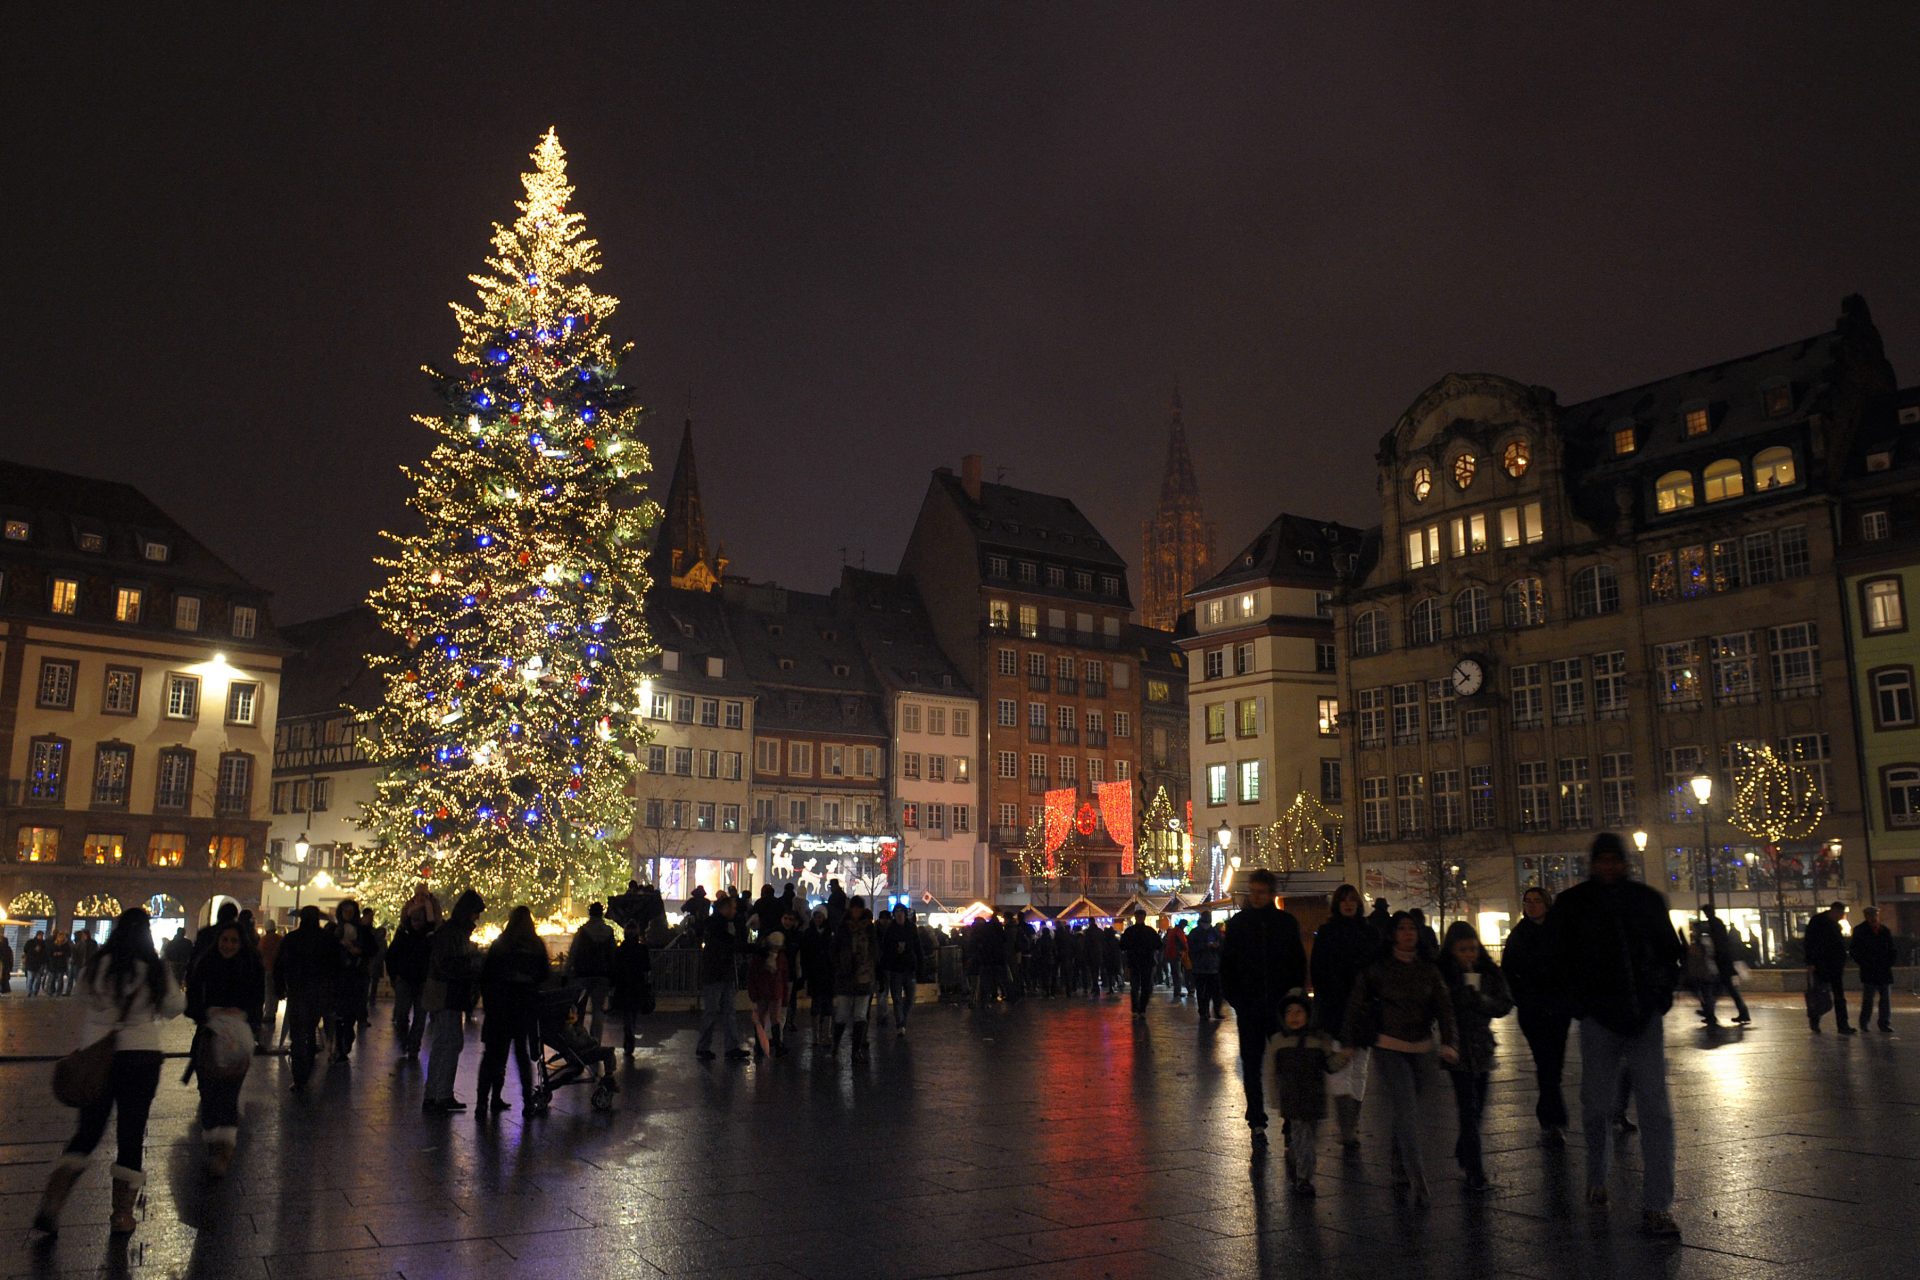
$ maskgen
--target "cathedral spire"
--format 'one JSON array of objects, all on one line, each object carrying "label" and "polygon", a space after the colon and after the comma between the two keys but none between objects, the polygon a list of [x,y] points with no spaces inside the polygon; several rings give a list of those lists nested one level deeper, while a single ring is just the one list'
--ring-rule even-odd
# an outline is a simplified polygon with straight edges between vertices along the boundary
[{"label": "cathedral spire", "polygon": [[684,422],[682,438],[649,566],[656,582],[664,580],[677,588],[710,591],[717,587],[727,564],[724,555],[710,556],[704,508],[699,489],[690,417]]},{"label": "cathedral spire", "polygon": [[1167,452],[1158,506],[1153,517],[1143,524],[1142,595],[1142,621],[1147,625],[1170,631],[1186,607],[1183,597],[1211,573],[1214,558],[1213,525],[1205,518],[1185,431],[1181,393],[1176,382],[1171,398]]}]

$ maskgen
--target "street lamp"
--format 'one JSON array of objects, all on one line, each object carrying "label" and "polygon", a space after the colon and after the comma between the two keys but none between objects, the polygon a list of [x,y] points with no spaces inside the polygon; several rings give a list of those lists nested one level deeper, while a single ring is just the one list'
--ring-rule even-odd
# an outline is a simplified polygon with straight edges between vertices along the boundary
[{"label": "street lamp", "polygon": [[1703,770],[1690,780],[1689,785],[1701,809],[1703,830],[1703,844],[1707,881],[1707,905],[1709,913],[1715,909],[1715,892],[1713,855],[1710,842],[1710,818],[1707,807],[1711,801],[1714,783],[1710,775]]},{"label": "street lamp", "polygon": [[1649,835],[1643,828],[1632,832],[1632,839],[1636,849],[1643,857],[1649,840]]},{"label": "street lamp", "polygon": [[754,887],[754,880],[757,870],[758,862],[756,856],[750,855],[745,859],[745,867],[747,878],[746,888],[750,893]]},{"label": "street lamp", "polygon": [[296,861],[301,868],[300,878],[296,884],[296,894],[295,915],[298,916],[300,909],[302,892],[308,879],[304,869],[311,847],[306,833],[304,830],[294,842],[294,850]]}]

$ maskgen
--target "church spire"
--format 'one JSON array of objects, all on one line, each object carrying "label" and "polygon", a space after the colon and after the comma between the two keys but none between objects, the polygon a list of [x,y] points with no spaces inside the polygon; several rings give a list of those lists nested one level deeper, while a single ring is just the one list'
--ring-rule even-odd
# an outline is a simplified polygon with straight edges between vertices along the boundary
[{"label": "church spire", "polygon": [[683,434],[649,566],[656,582],[665,581],[675,588],[710,591],[717,587],[727,564],[724,556],[710,556],[705,513],[699,489],[690,417],[683,425]]},{"label": "church spire", "polygon": [[1186,608],[1184,597],[1211,573],[1214,556],[1214,529],[1203,513],[1184,425],[1182,397],[1177,382],[1171,396],[1167,453],[1158,506],[1153,517],[1143,524],[1142,620],[1146,625],[1170,631]]}]

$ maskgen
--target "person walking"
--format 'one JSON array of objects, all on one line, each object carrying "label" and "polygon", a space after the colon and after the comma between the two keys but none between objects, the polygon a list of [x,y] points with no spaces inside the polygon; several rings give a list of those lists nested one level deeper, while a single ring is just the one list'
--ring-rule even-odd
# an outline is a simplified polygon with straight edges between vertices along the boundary
[{"label": "person walking", "polygon": [[834,1012],[833,1047],[836,1052],[849,1025],[853,1028],[852,1062],[863,1063],[868,1059],[868,1013],[878,971],[879,942],[863,897],[855,896],[849,900],[845,918],[833,937]]},{"label": "person walking", "polygon": [[1371,1042],[1371,1072],[1378,1076],[1390,1109],[1393,1183],[1411,1189],[1416,1205],[1431,1203],[1420,1138],[1419,1096],[1422,1090],[1424,1058],[1437,1049],[1440,1060],[1447,1065],[1457,1060],[1457,1034],[1452,999],[1435,963],[1420,957],[1420,925],[1408,911],[1394,915],[1392,948],[1363,971],[1350,997],[1341,1042],[1349,1044]]},{"label": "person walking", "polygon": [[1326,1089],[1333,1096],[1335,1117],[1342,1147],[1347,1150],[1358,1150],[1358,1124],[1366,1089],[1369,1055],[1361,1051],[1369,1047],[1341,1042],[1350,997],[1362,971],[1380,955],[1377,936],[1363,918],[1361,895],[1352,884],[1341,884],[1331,897],[1329,918],[1315,931],[1310,970],[1314,995],[1313,1008],[1319,1026],[1333,1038],[1337,1047],[1350,1050]]},{"label": "person walking", "polygon": [[284,939],[276,922],[269,919],[258,941],[257,953],[261,963],[263,978],[262,1006],[256,1024],[256,1038],[257,1052],[265,1054],[273,1048],[279,1003],[276,972],[280,947]]},{"label": "person walking", "polygon": [[702,1017],[695,1056],[703,1061],[712,1061],[716,1056],[709,1046],[716,1032],[721,1036],[723,1053],[728,1060],[744,1061],[752,1055],[740,1045],[734,1017],[738,986],[737,960],[744,950],[743,923],[737,917],[737,903],[730,894],[719,898],[703,929],[697,971],[701,995]]},{"label": "person walking", "polygon": [[455,900],[450,914],[432,936],[423,1001],[429,1016],[430,1051],[422,1110],[430,1115],[463,1112],[467,1106],[455,1096],[458,1062],[465,1044],[466,1018],[474,1003],[474,981],[479,967],[470,942],[479,915],[486,909],[482,895],[469,888]]},{"label": "person walking", "polygon": [[31,997],[40,994],[45,982],[48,949],[44,933],[37,931],[23,944],[22,953],[24,970],[27,981],[27,995]]},{"label": "person walking", "polygon": [[511,1110],[503,1095],[508,1057],[513,1056],[521,1085],[522,1106],[529,1114],[535,1111],[530,1053],[540,1053],[537,997],[549,978],[551,966],[545,943],[538,937],[530,909],[524,905],[515,905],[501,934],[489,945],[479,971],[479,984],[485,1015],[482,1031],[483,1054],[477,1074],[475,1116]]},{"label": "person walking", "polygon": [[1132,922],[1120,940],[1121,950],[1126,957],[1131,995],[1132,1018],[1136,1022],[1144,1022],[1154,983],[1155,968],[1161,959],[1164,947],[1161,937],[1146,921],[1146,911],[1135,910]]},{"label": "person walking", "polygon": [[1496,1048],[1492,1023],[1512,1010],[1513,1003],[1500,969],[1486,953],[1474,928],[1463,920],[1448,926],[1438,963],[1452,1002],[1456,1029],[1456,1060],[1448,1064],[1448,1074],[1454,1090],[1459,1125],[1454,1155],[1464,1174],[1468,1192],[1486,1192],[1491,1186],[1485,1173],[1481,1133]]},{"label": "person walking", "polygon": [[185,1009],[185,996],[154,948],[148,912],[133,907],[119,914],[107,941],[81,979],[78,993],[85,1005],[80,1041],[87,1045],[113,1034],[114,1049],[106,1094],[79,1110],[76,1131],[53,1166],[31,1228],[47,1236],[57,1235],[59,1214],[116,1111],[116,1158],[112,1168],[111,1233],[125,1237],[136,1227],[135,1210],[140,1189],[145,1184],[144,1143],[148,1117],[161,1074],[162,1056],[156,1020],[177,1016]]},{"label": "person walking", "polygon": [[365,960],[366,937],[357,902],[351,898],[340,901],[335,910],[335,919],[330,929],[338,948],[338,968],[329,1017],[332,1050],[330,1061],[334,1063],[348,1063],[355,1043],[357,1029],[365,1019],[367,987]]},{"label": "person walking", "polygon": [[624,925],[622,940],[614,955],[610,1006],[621,1018],[624,1053],[630,1063],[635,1057],[638,1019],[652,1011],[651,954],[646,936],[649,926],[649,917],[635,916]]},{"label": "person walking", "polygon": [[1059,992],[1059,962],[1056,947],[1056,932],[1050,923],[1043,923],[1037,927],[1031,959],[1036,990],[1050,999]]},{"label": "person walking", "polygon": [[978,967],[977,998],[978,1007],[985,1008],[994,1002],[998,994],[1004,992],[1009,1003],[1014,995],[1008,981],[1007,934],[997,915],[988,915],[976,920],[969,930],[973,945],[973,957]]},{"label": "person walking", "polygon": [[1183,922],[1174,922],[1166,932],[1163,947],[1163,958],[1168,972],[1170,985],[1170,1000],[1177,1002],[1183,999],[1190,985],[1191,959],[1190,942]]},{"label": "person walking", "polygon": [[365,939],[364,967],[366,974],[367,993],[361,1024],[363,1028],[368,1026],[372,1008],[377,1002],[381,979],[384,974],[384,959],[389,946],[388,929],[377,923],[375,910],[369,909],[364,912],[362,922]]},{"label": "person walking", "polygon": [[385,964],[393,992],[391,1021],[399,1056],[418,1059],[428,1020],[423,1001],[431,953],[434,926],[428,913],[423,911],[404,912],[386,953]]},{"label": "person walking", "polygon": [[265,969],[238,921],[221,926],[210,949],[196,959],[190,971],[185,1003],[186,1014],[197,1026],[190,1063],[200,1094],[199,1121],[207,1148],[207,1173],[215,1179],[227,1175],[237,1147],[240,1093],[256,1046],[265,990]]},{"label": "person walking", "polygon": [[1538,1095],[1535,1111],[1542,1146],[1555,1150],[1566,1147],[1565,1130],[1569,1122],[1562,1082],[1571,1017],[1561,994],[1547,945],[1544,922],[1552,903],[1551,895],[1540,886],[1526,888],[1522,900],[1523,917],[1509,933],[1503,949],[1501,970],[1518,1012],[1518,1023],[1534,1064]]},{"label": "person walking", "polygon": [[[758,933],[749,961],[747,986],[754,1037],[753,1056],[785,1056],[786,1050],[781,1038],[781,1025],[790,977],[785,934],[777,920],[771,926],[760,924],[767,917],[757,911],[754,920]],[[763,899],[772,904],[771,910],[778,910],[778,899],[772,896],[771,886],[764,886]]]},{"label": "person walking", "polygon": [[319,1025],[336,993],[341,964],[337,939],[322,928],[320,907],[309,904],[301,909],[299,927],[290,932],[281,946],[276,963],[276,980],[286,996],[285,1029],[289,1041],[294,1093],[303,1092],[310,1078],[317,1051]]},{"label": "person walking", "polygon": [[1320,1124],[1325,1120],[1329,1075],[1339,1070],[1347,1055],[1328,1034],[1314,1027],[1314,1009],[1303,991],[1292,991],[1281,999],[1281,1026],[1275,1038],[1275,1075],[1285,1138],[1285,1166],[1290,1189],[1298,1196],[1311,1197],[1316,1194],[1314,1180]]},{"label": "person walking", "polygon": [[1862,993],[1859,1022],[1859,1030],[1866,1031],[1870,1027],[1876,995],[1879,1007],[1878,1031],[1892,1033],[1889,998],[1897,950],[1891,931],[1881,924],[1877,905],[1864,908],[1862,923],[1852,931],[1849,952],[1859,970]]},{"label": "person walking", "polygon": [[1847,944],[1840,927],[1847,914],[1847,906],[1836,900],[1825,911],[1814,914],[1806,928],[1803,941],[1805,958],[1810,977],[1809,1025],[1813,1033],[1820,1034],[1823,1012],[1815,1012],[1825,1000],[1821,998],[1821,990],[1830,995],[1837,1029],[1842,1036],[1856,1034],[1849,1021],[1844,984],[1844,973],[1848,957]]},{"label": "person walking", "polygon": [[802,934],[800,947],[801,977],[806,987],[813,1024],[813,1044],[817,1047],[827,1044],[831,1037],[833,1016],[833,977],[832,932],[825,906],[814,907],[809,924]]},{"label": "person walking", "polygon": [[1708,905],[1704,910],[1706,932],[1712,970],[1703,1003],[1708,1025],[1717,1025],[1717,1003],[1722,992],[1731,998],[1736,1009],[1735,1025],[1751,1024],[1752,1018],[1742,995],[1735,953],[1726,924],[1718,917],[1714,908]]},{"label": "person walking", "polygon": [[1665,895],[1629,878],[1624,844],[1616,833],[1602,832],[1591,842],[1590,879],[1561,893],[1547,914],[1545,926],[1557,984],[1580,1027],[1582,1121],[1587,1151],[1587,1204],[1600,1211],[1610,1204],[1607,1183],[1615,1118],[1624,1079],[1637,1109],[1642,1146],[1642,1226],[1647,1234],[1676,1239],[1681,1234],[1671,1215],[1674,1193],[1675,1139],[1664,1052],[1664,1016],[1671,1007],[1683,959],[1683,947],[1672,925]]},{"label": "person walking", "polygon": [[682,910],[684,919],[691,935],[697,945],[702,937],[713,906],[703,885],[696,885],[691,895],[684,900]]},{"label": "person walking", "polygon": [[1217,1021],[1225,1016],[1220,979],[1221,954],[1224,940],[1219,928],[1213,924],[1211,912],[1202,912],[1188,940],[1189,952],[1192,959],[1193,982],[1200,1021],[1204,1022],[1210,1016]]},{"label": "person walking", "polygon": [[574,935],[568,952],[567,971],[569,979],[583,986],[590,1015],[589,1033],[597,1044],[601,1040],[607,999],[611,986],[614,953],[617,943],[613,930],[605,921],[603,903],[594,902],[589,906],[588,918]]},{"label": "person walking", "polygon": [[48,947],[47,958],[47,980],[50,996],[64,996],[70,992],[72,948],[69,936],[62,931],[54,935]]},{"label": "person walking", "polygon": [[906,1037],[909,1016],[913,1008],[922,958],[922,947],[918,929],[907,905],[896,904],[880,934],[880,965],[891,1007],[897,1038]]},{"label": "person walking", "polygon": [[1272,872],[1262,867],[1249,875],[1246,907],[1232,917],[1227,926],[1221,958],[1221,984],[1227,1000],[1235,1010],[1246,1104],[1245,1116],[1256,1149],[1267,1143],[1264,1080],[1266,1052],[1270,1040],[1280,1027],[1280,1005],[1287,993],[1306,987],[1307,959],[1296,918],[1274,904],[1276,880]]}]

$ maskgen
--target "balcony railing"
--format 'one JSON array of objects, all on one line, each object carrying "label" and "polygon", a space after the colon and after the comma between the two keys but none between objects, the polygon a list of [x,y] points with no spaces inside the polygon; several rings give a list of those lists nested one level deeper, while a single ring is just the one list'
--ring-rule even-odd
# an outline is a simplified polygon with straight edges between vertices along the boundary
[{"label": "balcony railing", "polygon": [[1113,877],[1090,877],[1083,879],[1070,873],[1051,880],[1045,876],[1001,875],[998,881],[998,892],[1001,896],[1024,894],[1034,903],[1050,902],[1056,906],[1064,906],[1078,896],[1085,896],[1097,903],[1111,908],[1119,905],[1142,886],[1139,878]]},{"label": "balcony railing", "polygon": [[1064,726],[1055,729],[1055,741],[1065,745],[1078,745],[1078,732],[1076,728],[1068,726]]},{"label": "balcony railing", "polygon": [[1078,681],[1072,676],[1061,676],[1055,678],[1055,687],[1057,692],[1068,695],[1076,694],[1078,690]]},{"label": "balcony railing", "polygon": [[1029,724],[1027,732],[1028,742],[1043,743],[1050,741],[1050,734],[1047,726]]},{"label": "balcony railing", "polygon": [[1085,732],[1085,745],[1092,747],[1106,747],[1108,740],[1107,733],[1103,730],[1090,730]]},{"label": "balcony railing", "polygon": [[1049,691],[1051,682],[1046,675],[1030,674],[1027,679],[1029,691],[1045,693]]},{"label": "balcony railing", "polygon": [[1107,694],[1107,685],[1104,681],[1086,680],[1084,687],[1084,695],[1089,698],[1104,698]]},{"label": "balcony railing", "polygon": [[1036,777],[1030,776],[1027,780],[1027,789],[1030,794],[1042,795],[1051,788],[1050,778],[1042,777]]}]

